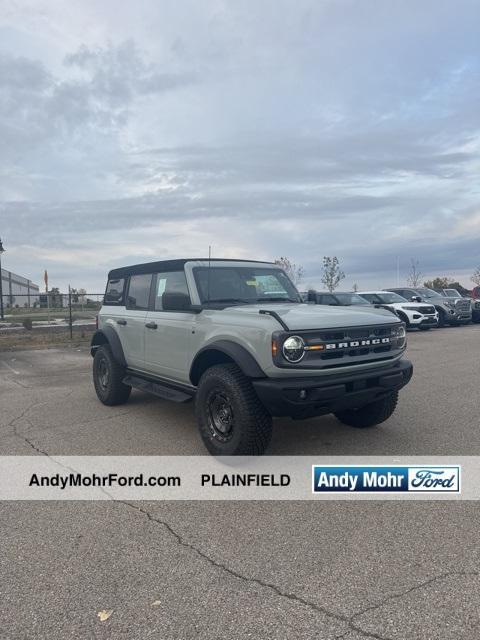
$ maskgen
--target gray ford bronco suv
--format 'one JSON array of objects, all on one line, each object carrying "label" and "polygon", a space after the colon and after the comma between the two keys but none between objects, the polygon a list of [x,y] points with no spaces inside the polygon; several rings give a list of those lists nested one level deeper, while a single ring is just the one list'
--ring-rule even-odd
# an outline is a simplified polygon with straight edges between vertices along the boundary
[{"label": "gray ford bronco suv", "polygon": [[277,265],[263,262],[232,260],[183,259],[156,262],[115,269],[109,273],[104,302],[98,316],[98,329],[92,338],[93,378],[97,397],[106,405],[117,405],[127,401],[133,387],[181,403],[195,397],[195,410],[201,436],[207,449],[214,455],[251,455],[263,453],[271,440],[272,416],[304,418],[333,413],[342,423],[360,428],[376,425],[388,419],[395,409],[399,391],[412,377],[412,364],[403,357],[406,346],[405,325],[388,311],[322,306],[305,304],[287,274]]}]

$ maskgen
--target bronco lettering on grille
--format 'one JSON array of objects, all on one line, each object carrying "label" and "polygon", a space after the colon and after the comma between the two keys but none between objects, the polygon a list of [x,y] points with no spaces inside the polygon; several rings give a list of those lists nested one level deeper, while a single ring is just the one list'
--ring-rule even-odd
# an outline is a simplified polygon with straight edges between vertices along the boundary
[{"label": "bronco lettering on grille", "polygon": [[355,348],[368,346],[372,346],[384,344],[388,344],[392,341],[388,336],[383,338],[365,339],[345,342],[329,343],[325,345],[325,350],[342,349]]}]

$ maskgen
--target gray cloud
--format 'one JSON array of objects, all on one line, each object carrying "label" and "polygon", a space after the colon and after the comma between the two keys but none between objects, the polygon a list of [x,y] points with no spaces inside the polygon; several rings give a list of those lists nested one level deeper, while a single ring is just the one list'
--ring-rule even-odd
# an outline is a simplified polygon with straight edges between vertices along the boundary
[{"label": "gray cloud", "polygon": [[[34,13],[22,22],[22,10],[5,24],[6,44],[0,48],[0,233],[8,239],[9,266],[36,279],[46,266],[63,285],[76,276],[76,286],[100,286],[106,269],[119,263],[204,252],[210,243],[218,254],[271,258],[283,254],[305,264],[308,279],[316,279],[323,254],[338,254],[354,281],[359,273],[374,285],[388,278],[397,255],[405,266],[413,254],[430,275],[463,273],[479,262],[480,208],[477,189],[480,148],[480,47],[477,30],[480,14],[478,3],[462,0],[461,11],[447,3],[265,2],[252,5],[183,4],[146,2],[143,17],[126,6],[106,0],[92,17],[86,4],[74,5],[79,24],[96,23],[95,38],[68,21],[58,8],[43,6],[44,25],[51,25],[48,55],[39,55]],[[15,50],[16,21],[30,31],[33,55]],[[57,30],[63,30],[69,50],[57,40]]]}]

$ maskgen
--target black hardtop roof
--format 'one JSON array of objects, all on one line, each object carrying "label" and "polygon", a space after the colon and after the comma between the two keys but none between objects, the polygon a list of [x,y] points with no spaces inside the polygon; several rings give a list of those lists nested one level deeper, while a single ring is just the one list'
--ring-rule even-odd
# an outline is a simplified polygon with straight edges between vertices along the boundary
[{"label": "black hardtop roof", "polygon": [[[183,270],[185,263],[193,261],[201,261],[208,262],[209,258],[182,258],[184,259],[165,260],[139,264],[113,269],[108,274],[109,279],[123,278],[132,275],[138,275],[148,273],[153,273],[173,271]],[[255,263],[269,265],[273,265],[273,262],[250,260],[234,259],[213,258],[209,259],[211,263],[220,262],[236,262]]]}]

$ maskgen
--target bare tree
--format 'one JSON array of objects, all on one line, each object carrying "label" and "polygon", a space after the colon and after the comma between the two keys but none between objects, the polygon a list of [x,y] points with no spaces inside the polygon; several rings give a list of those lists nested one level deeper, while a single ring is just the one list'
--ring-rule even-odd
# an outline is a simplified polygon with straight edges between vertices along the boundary
[{"label": "bare tree", "polygon": [[352,289],[354,292],[358,292],[358,288],[359,289],[357,282],[353,283]]},{"label": "bare tree", "polygon": [[420,286],[422,278],[424,277],[424,274],[420,271],[419,266],[419,261],[411,257],[411,264],[407,279],[408,284],[413,287],[417,287]]},{"label": "bare tree", "polygon": [[478,266],[474,271],[474,272],[471,277],[471,280],[475,285],[480,286],[480,266]]},{"label": "bare tree", "polygon": [[340,267],[338,258],[335,256],[332,257],[324,256],[323,261],[323,273],[321,281],[330,292],[334,291],[345,277],[344,273]]},{"label": "bare tree", "polygon": [[304,269],[302,265],[298,265],[286,257],[281,257],[275,260],[275,264],[279,265],[287,274],[294,283],[294,284],[298,284],[304,276]]}]

